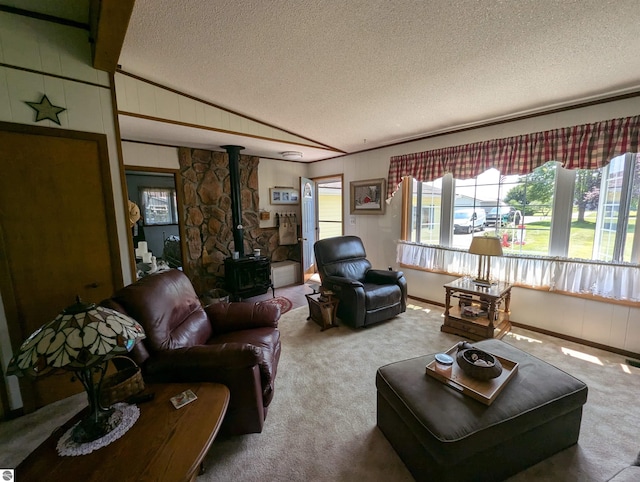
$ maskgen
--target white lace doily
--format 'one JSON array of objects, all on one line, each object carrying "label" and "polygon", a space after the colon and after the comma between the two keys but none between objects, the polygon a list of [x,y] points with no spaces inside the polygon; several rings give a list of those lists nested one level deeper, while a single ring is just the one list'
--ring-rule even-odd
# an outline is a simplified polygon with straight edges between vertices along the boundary
[{"label": "white lace doily", "polygon": [[72,440],[71,436],[73,430],[77,424],[74,424],[59,440],[57,444],[57,451],[60,456],[75,456],[88,454],[115,441],[127,432],[139,418],[140,412],[139,408],[135,405],[123,403],[117,403],[113,406],[116,410],[112,416],[121,416],[122,420],[112,431],[100,438],[90,442],[84,443],[78,443]]}]

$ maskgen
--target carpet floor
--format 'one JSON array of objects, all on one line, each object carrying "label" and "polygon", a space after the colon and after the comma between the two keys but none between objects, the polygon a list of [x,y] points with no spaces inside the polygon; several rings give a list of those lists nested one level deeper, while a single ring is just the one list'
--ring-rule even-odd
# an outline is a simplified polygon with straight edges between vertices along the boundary
[{"label": "carpet floor", "polygon": [[[443,308],[411,302],[407,312],[389,321],[364,329],[355,330],[342,326],[322,332],[316,323],[307,320],[307,307],[295,309],[283,315],[280,324],[283,349],[276,382],[276,390],[262,434],[217,438],[205,460],[206,473],[198,477],[198,481],[411,481],[412,477],[376,425],[376,401],[375,374],[378,367],[396,361],[445,350],[460,341],[460,337],[440,332]],[[640,412],[636,407],[640,385],[640,369],[628,366],[622,356],[521,329],[515,328],[503,340],[548,362],[584,381],[589,387],[588,401],[584,409],[579,443],[510,478],[511,482],[548,481],[605,481],[635,460],[640,444]],[[32,414],[0,424],[0,467],[13,467],[84,403],[83,397],[75,396],[48,406]]]}]

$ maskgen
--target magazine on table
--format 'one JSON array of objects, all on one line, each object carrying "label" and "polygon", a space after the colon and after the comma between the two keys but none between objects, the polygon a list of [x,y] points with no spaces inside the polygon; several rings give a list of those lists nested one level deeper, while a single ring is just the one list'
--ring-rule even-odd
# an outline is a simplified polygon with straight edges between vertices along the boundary
[{"label": "magazine on table", "polygon": [[191,402],[197,399],[196,394],[192,390],[188,389],[175,396],[170,399],[175,408],[178,409]]}]

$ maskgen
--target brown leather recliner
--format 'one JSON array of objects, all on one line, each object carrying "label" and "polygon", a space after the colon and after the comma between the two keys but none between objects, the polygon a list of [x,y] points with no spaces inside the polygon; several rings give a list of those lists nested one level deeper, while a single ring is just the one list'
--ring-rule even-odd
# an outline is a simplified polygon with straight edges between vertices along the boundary
[{"label": "brown leather recliner", "polygon": [[362,327],[389,319],[406,311],[407,285],[403,272],[397,271],[372,269],[372,265],[366,258],[366,253],[361,239],[356,236],[338,236],[317,241],[314,245],[316,265],[324,288],[332,291],[339,300],[337,315],[342,321],[354,327]]},{"label": "brown leather recliner", "polygon": [[226,385],[230,391],[230,401],[221,432],[232,435],[261,432],[268,408],[274,394],[274,383],[281,351],[280,334],[277,327],[280,314],[279,306],[242,302],[212,304],[203,308],[188,277],[181,271],[174,269],[153,274],[121,289],[101,304],[127,314],[138,321],[145,330],[146,338],[135,346],[130,355],[142,369],[145,382],[214,382]]}]

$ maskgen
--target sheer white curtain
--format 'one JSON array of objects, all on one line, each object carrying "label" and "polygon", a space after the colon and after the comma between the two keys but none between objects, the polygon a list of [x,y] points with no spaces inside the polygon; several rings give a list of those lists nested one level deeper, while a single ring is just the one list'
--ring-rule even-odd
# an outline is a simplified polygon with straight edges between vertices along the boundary
[{"label": "sheer white curtain", "polygon": [[[638,302],[640,298],[640,268],[633,264],[609,264],[594,262],[559,259],[546,257],[522,256],[491,257],[491,270],[493,277],[510,283],[537,288],[547,288],[551,291],[558,291],[581,294],[590,294],[606,298]],[[462,250],[430,245],[424,245],[401,241],[397,245],[397,263],[463,276],[476,276],[479,257]]]}]

